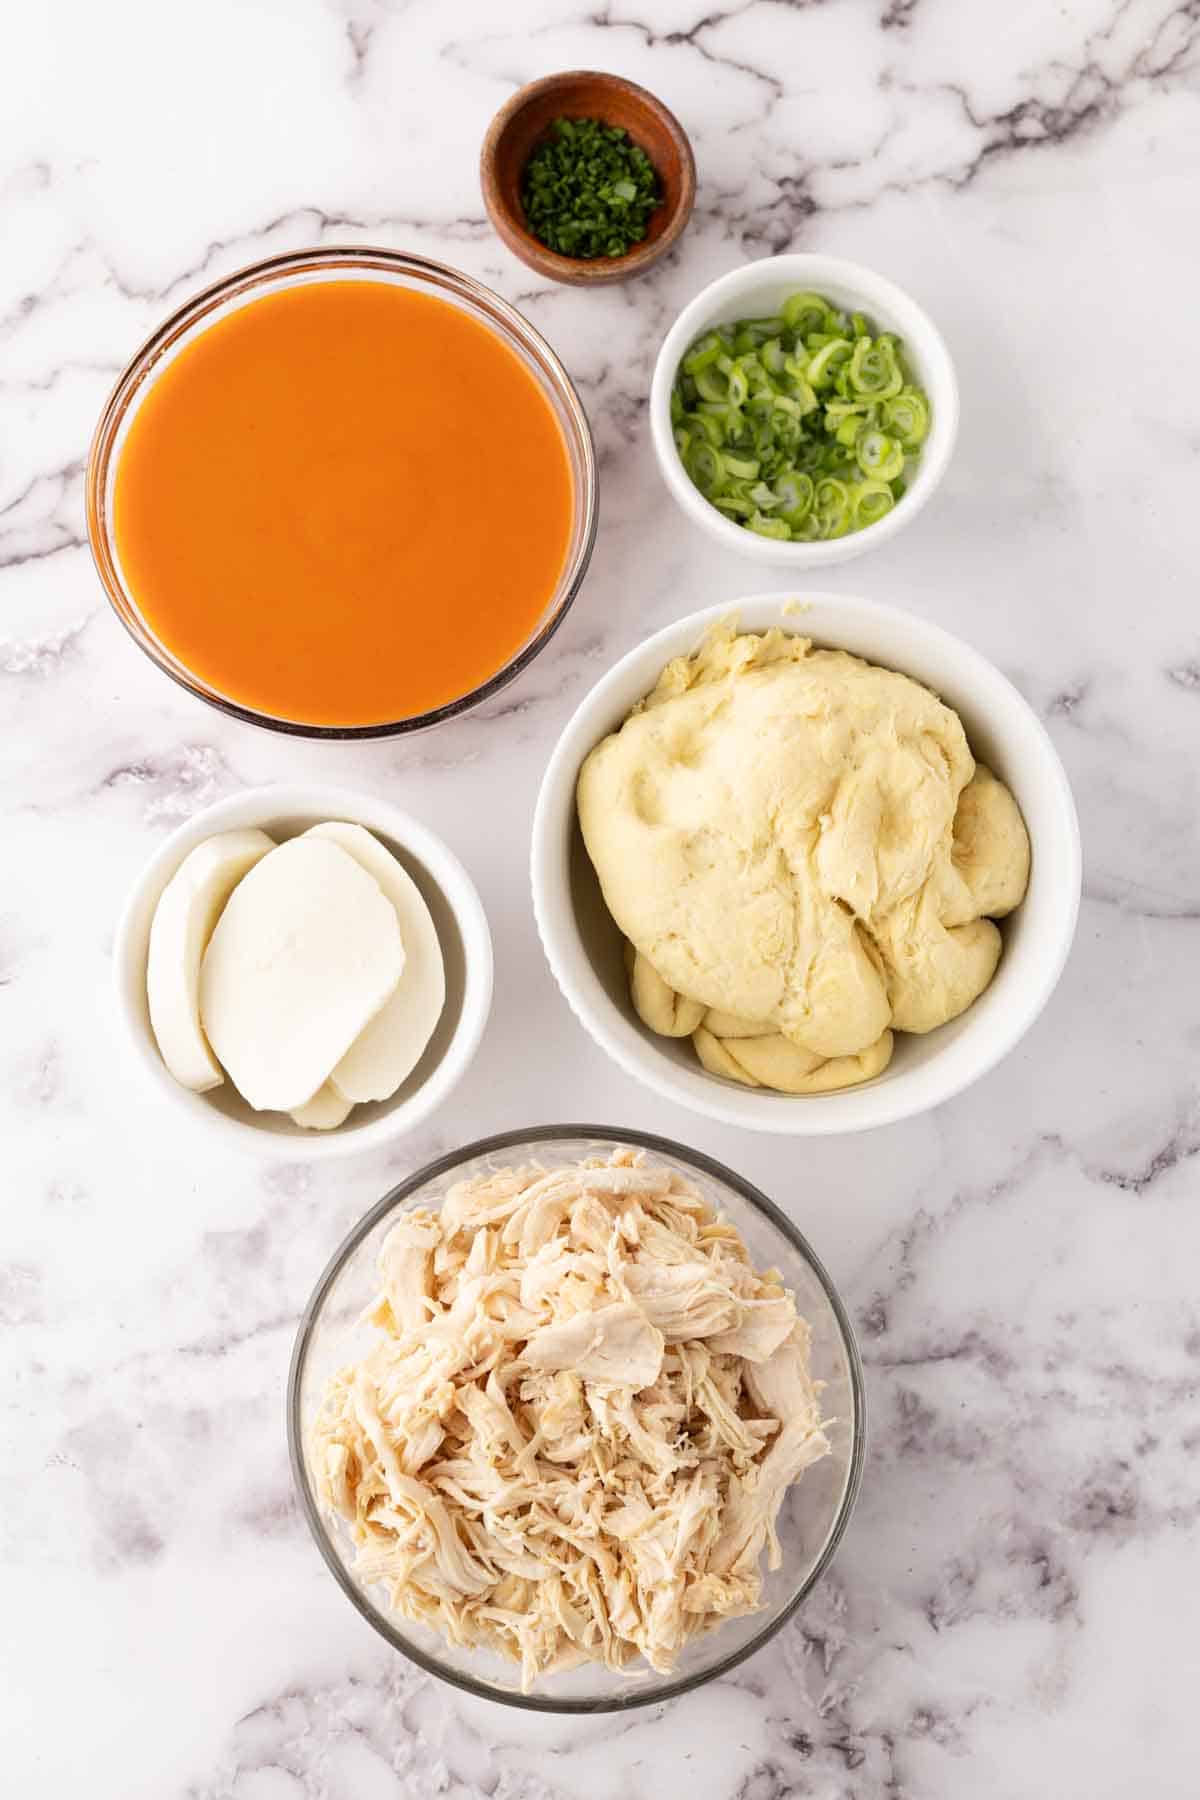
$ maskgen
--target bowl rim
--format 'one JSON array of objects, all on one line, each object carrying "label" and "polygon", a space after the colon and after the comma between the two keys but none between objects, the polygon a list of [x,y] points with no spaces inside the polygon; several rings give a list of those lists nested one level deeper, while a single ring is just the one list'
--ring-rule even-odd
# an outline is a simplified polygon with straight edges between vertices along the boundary
[{"label": "bowl rim", "polygon": [[[579,68],[551,73],[524,84],[506,100],[489,123],[481,148],[479,164],[481,189],[489,219],[508,250],[534,272],[565,285],[597,286],[624,280],[643,273],[674,248],[690,220],[694,206],[696,187],[695,158],[688,135],[674,112],[650,90],[638,82],[614,72]],[[542,244],[503,200],[496,172],[500,146],[509,127],[534,100],[587,80],[630,97],[644,112],[654,116],[673,142],[680,162],[681,178],[679,198],[657,239],[636,245],[619,258],[568,258]]]},{"label": "bowl rim", "polygon": [[[1054,993],[1073,945],[1081,897],[1082,855],[1077,810],[1064,766],[1044,725],[1015,684],[976,647],[932,621],[886,603],[838,593],[786,589],[746,596],[678,618],[630,649],[592,685],[563,727],[548,761],[535,806],[531,836],[530,875],[535,918],[544,953],[562,995],[589,1036],[626,1074],[658,1095],[724,1124],[785,1137],[841,1136],[896,1123],[934,1110],[989,1073],[1026,1035]],[[941,648],[968,671],[972,694],[990,694],[1014,710],[1037,751],[1058,822],[1058,847],[1065,860],[1066,880],[1052,891],[1059,909],[1052,954],[1038,970],[1027,1001],[1002,1029],[967,1054],[956,1041],[901,1083],[883,1078],[830,1094],[796,1097],[741,1090],[702,1070],[676,1070],[645,1030],[626,1019],[605,1016],[614,1005],[586,958],[561,864],[557,835],[561,805],[572,809],[578,769],[589,750],[614,726],[597,719],[610,708],[611,697],[635,671],[648,676],[645,692],[670,658],[688,653],[716,623],[740,617],[741,629],[760,631],[775,625],[798,636],[807,635],[806,604],[889,627],[913,640],[919,657],[922,643]],[[816,643],[845,649],[828,627],[813,632]],[[576,950],[584,966],[581,980],[571,966]],[[940,693],[945,685],[908,670]],[[772,614],[767,621],[745,618],[750,612]]]},{"label": "bowl rim", "polygon": [[[649,403],[651,436],[661,475],[670,494],[685,515],[726,548],[756,561],[799,572],[847,561],[885,543],[919,515],[943,481],[958,438],[960,399],[956,367],[942,332],[926,309],[905,288],[866,265],[824,253],[800,251],[756,259],[727,272],[702,288],[678,313],[661,345],[652,374]],[[794,269],[796,282],[835,283],[862,294],[864,311],[883,315],[881,323],[895,327],[914,347],[929,376],[929,387],[939,387],[930,430],[912,486],[881,521],[833,541],[780,543],[754,535],[730,521],[700,495],[683,470],[670,426],[670,396],[679,362],[707,315],[720,303],[761,286],[790,282]]]},{"label": "bowl rim", "polygon": [[[844,1535],[857,1500],[865,1464],[867,1427],[865,1379],[860,1351],[848,1311],[829,1274],[798,1226],[759,1187],[711,1156],[663,1136],[629,1129],[568,1122],[506,1131],[481,1138],[438,1157],[394,1185],[347,1233],[321,1272],[300,1317],[289,1365],[285,1396],[287,1444],[293,1481],[305,1520],[325,1564],[360,1615],[401,1654],[428,1673],[473,1696],[531,1712],[572,1715],[624,1712],[677,1698],[725,1674],[762,1648],[793,1616],[827,1568]],[[807,1576],[778,1613],[746,1642],[703,1671],[666,1681],[665,1686],[597,1699],[573,1699],[506,1692],[443,1665],[407,1639],[362,1595],[335,1554],[309,1481],[303,1451],[300,1389],[312,1335],[327,1294],[349,1258],[379,1222],[422,1185],[482,1154],[577,1137],[615,1143],[671,1156],[724,1183],[780,1231],[813,1272],[826,1297],[845,1350],[855,1417],[843,1492],[831,1526]]]},{"label": "bowl rim", "polygon": [[[471,711],[514,681],[550,641],[569,612],[586,577],[595,544],[598,521],[598,465],[590,424],[577,390],[561,359],[534,325],[497,292],[455,267],[417,254],[369,244],[329,244],[280,253],[248,263],[187,297],[137,347],[109,392],[91,438],[84,472],[86,529],[91,558],[112,612],[149,661],[189,694],[232,718],[281,735],[316,740],[353,741],[390,738],[421,732]],[[578,544],[563,566],[553,610],[536,632],[503,667],[465,694],[405,719],[350,726],[310,724],[269,715],[210,688],[143,625],[140,632],[126,615],[126,608],[140,619],[138,602],[121,577],[106,517],[105,500],[117,459],[116,440],[122,421],[143,384],[155,380],[155,365],[180,339],[226,303],[260,287],[266,293],[289,277],[333,279],[345,268],[413,277],[436,297],[447,290],[468,303],[474,318],[495,333],[497,320],[525,354],[541,366],[570,424],[556,420],[564,440],[575,437],[582,465],[579,499],[583,513]]]},{"label": "bowl rim", "polygon": [[[239,790],[198,811],[169,832],[138,869],[120,910],[113,940],[112,997],[125,1039],[144,1076],[177,1114],[199,1130],[256,1155],[281,1160],[330,1161],[375,1150],[410,1133],[444,1103],[467,1072],[478,1052],[490,1016],[494,983],[494,952],[486,911],[470,874],[452,849],[428,825],[392,803],[330,783],[275,783]],[[188,853],[210,836],[255,824],[264,829],[283,816],[308,813],[351,821],[406,848],[423,864],[455,920],[462,939],[464,974],[461,1017],[439,1061],[415,1092],[365,1124],[319,1132],[275,1132],[250,1119],[227,1116],[200,1095],[179,1085],[164,1064],[148,1020],[135,1015],[126,992],[129,983],[146,984],[145,958],[133,943],[141,929],[140,914],[149,889],[160,880],[163,887]],[[240,818],[249,807],[255,817]]]}]

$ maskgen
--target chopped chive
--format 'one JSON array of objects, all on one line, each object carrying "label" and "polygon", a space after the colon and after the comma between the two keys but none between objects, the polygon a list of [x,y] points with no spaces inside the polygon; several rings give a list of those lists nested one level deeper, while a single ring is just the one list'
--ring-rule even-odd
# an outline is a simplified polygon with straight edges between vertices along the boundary
[{"label": "chopped chive", "polygon": [[594,119],[558,119],[549,138],[535,150],[523,172],[521,198],[529,230],[543,245],[561,255],[585,260],[620,256],[645,238],[649,219],[661,199],[657,175],[646,153],[623,130]]}]

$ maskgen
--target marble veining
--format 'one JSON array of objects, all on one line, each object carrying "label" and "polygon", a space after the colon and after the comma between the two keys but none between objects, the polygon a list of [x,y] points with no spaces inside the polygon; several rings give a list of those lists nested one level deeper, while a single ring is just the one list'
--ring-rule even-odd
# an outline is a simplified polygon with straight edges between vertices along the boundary
[{"label": "marble veining", "polygon": [[[0,31],[0,868],[0,1142],[5,1147],[0,1245],[0,1747],[6,1792],[118,1800],[962,1800],[1195,1795],[1196,1573],[1200,1543],[1199,1220],[1200,646],[1195,601],[1200,345],[1190,323],[1200,156],[1200,4],[1195,0],[743,0],[511,0],[299,0],[178,7],[52,0],[9,10]],[[929,1117],[863,1138],[792,1145],[707,1124],[634,1088],[581,1036],[544,967],[526,895],[526,844],[536,785],[560,726],[597,674],[642,636],[684,612],[779,584],[698,538],[663,492],[648,444],[645,397],[656,349],[675,312],[705,281],[745,260],[798,247],[861,258],[912,289],[944,326],[963,384],[963,435],[943,491],[909,533],[817,585],[892,600],[963,633],[1014,679],[1046,722],[1072,776],[1085,836],[1085,894],[1077,946],[1054,1001],[1020,1049],[973,1090]],[[431,1156],[490,1130],[578,1116],[657,1129],[723,1158],[773,1193],[809,1234],[852,1306],[866,1364],[872,1434],[861,1505],[830,1572],[773,1646],[697,1696],[612,1721],[530,1718],[452,1694],[385,1650],[329,1581],[292,1502],[282,1392],[295,1324],[314,1279],[343,1232],[390,1183]],[[522,307],[568,363],[592,419],[603,473],[601,532],[585,589],[544,656],[475,715],[412,742],[342,746],[285,742],[214,714],[155,673],[110,615],[90,565],[82,514],[86,444],[112,380],[167,309],[247,260],[316,242],[379,242],[454,262]],[[345,1166],[250,1163],[176,1129],[117,1039],[110,997],[113,925],[135,871],[167,830],[224,793],[286,778],[329,780],[387,795],[437,827],[473,870],[497,939],[497,1005],[478,1063],[450,1103],[405,1144]],[[661,93],[692,133],[701,181],[693,225],[672,257],[640,283],[589,293],[547,286],[508,256],[486,225],[475,171],[489,117],[521,81],[569,66],[614,68]]]}]

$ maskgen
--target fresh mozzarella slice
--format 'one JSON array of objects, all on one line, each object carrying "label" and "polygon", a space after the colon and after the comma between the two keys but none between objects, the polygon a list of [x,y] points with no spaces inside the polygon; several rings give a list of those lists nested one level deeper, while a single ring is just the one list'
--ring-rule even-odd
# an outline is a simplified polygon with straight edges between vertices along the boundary
[{"label": "fresh mozzarella slice", "polygon": [[220,915],[236,885],[276,844],[259,829],[242,829],[217,835],[198,845],[187,856],[161,894],[151,923],[147,964],[147,1000],[152,1027],[162,1058],[177,1083],[196,1092],[207,1091],[223,1083],[223,1072],[206,1041],[200,1018],[198,992],[202,957]]},{"label": "fresh mozzarella slice", "polygon": [[405,958],[395,907],[356,860],[335,844],[304,836],[282,844],[265,856],[235,889],[216,925],[201,967],[200,1018],[215,1053],[245,1100],[256,1110],[302,1108],[319,1089],[359,1035],[395,991]]},{"label": "fresh mozzarella slice", "polygon": [[292,1109],[290,1115],[296,1124],[309,1129],[326,1130],[340,1126],[352,1109],[352,1104],[334,1089],[327,1081],[303,1106]]},{"label": "fresh mozzarella slice", "polygon": [[394,994],[334,1068],[330,1081],[345,1098],[357,1102],[386,1099],[397,1089],[418,1061],[438,1023],[445,1001],[444,963],[435,925],[418,888],[391,852],[360,825],[331,821],[312,828],[305,836],[331,840],[351,856],[373,877],[396,910],[406,954],[405,968]]}]

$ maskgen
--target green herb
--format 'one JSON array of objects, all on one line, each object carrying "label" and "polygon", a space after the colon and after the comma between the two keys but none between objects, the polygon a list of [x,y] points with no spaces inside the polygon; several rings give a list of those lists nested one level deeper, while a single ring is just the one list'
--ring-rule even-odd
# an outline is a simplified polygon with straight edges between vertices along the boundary
[{"label": "green herb", "polygon": [[623,130],[592,119],[561,119],[555,122],[552,136],[535,151],[524,171],[521,198],[529,228],[542,244],[559,254],[580,259],[621,256],[646,236],[648,220],[660,200],[659,184],[651,161]]},{"label": "green herb", "polygon": [[863,314],[842,312],[820,294],[791,294],[775,316],[742,320],[704,333],[683,357],[672,392],[671,415],[680,458],[695,487],[728,518],[756,534],[783,541],[830,539],[869,527],[883,517],[902,496],[930,427],[929,398],[912,380],[895,334],[877,334]]}]

